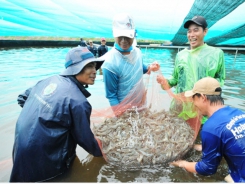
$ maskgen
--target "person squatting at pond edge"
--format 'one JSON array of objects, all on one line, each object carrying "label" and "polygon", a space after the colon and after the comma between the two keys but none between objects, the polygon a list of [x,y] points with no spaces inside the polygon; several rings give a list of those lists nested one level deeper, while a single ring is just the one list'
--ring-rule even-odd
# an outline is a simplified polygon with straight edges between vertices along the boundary
[{"label": "person squatting at pond edge", "polygon": [[[116,15],[113,19],[113,26],[112,24],[113,31],[113,35],[115,39],[114,47],[104,55],[105,61],[102,66],[102,68],[106,93],[106,97],[109,101],[111,106],[115,106],[122,102],[132,89],[142,78],[144,73],[148,73],[159,70],[160,66],[157,62],[152,63],[148,68],[143,62],[141,50],[136,47],[132,46],[135,34],[135,27],[133,19],[129,14],[125,13],[121,13]],[[144,94],[141,94],[141,88],[143,85],[143,81],[141,86],[139,85],[138,91],[138,95],[139,99],[142,99]]]},{"label": "person squatting at pond edge", "polygon": [[192,90],[184,92],[186,97],[192,97],[193,102],[202,115],[208,116],[208,119],[203,126],[201,133],[202,149],[201,147],[202,155],[202,159],[198,162],[190,162],[183,160],[179,160],[171,163],[171,165],[182,167],[190,172],[197,173],[205,176],[214,174],[217,170],[219,164],[220,164],[222,157],[224,157],[228,165],[229,169],[229,175],[225,179],[226,181],[241,182],[245,182],[245,117],[245,113],[240,110],[224,105],[224,100],[221,95],[222,91],[220,84],[217,80],[211,77],[206,77],[196,82]]},{"label": "person squatting at pond edge", "polygon": [[[184,26],[187,30],[187,36],[190,46],[189,48],[186,48],[178,53],[175,59],[175,63],[173,72],[171,77],[166,80],[162,75],[157,76],[157,81],[161,84],[163,89],[168,86],[172,87],[175,86],[175,93],[181,93],[191,89],[194,85],[195,82],[204,77],[210,76],[218,80],[223,87],[225,79],[225,67],[224,54],[222,50],[208,45],[204,42],[204,38],[208,31],[208,26],[206,21],[204,17],[200,16],[194,16],[192,19],[185,22]],[[206,118],[203,118],[202,123],[206,122]],[[173,101],[172,106],[173,107],[177,104]]]},{"label": "person squatting at pond edge", "polygon": [[18,103],[23,108],[17,121],[15,133],[15,140],[13,148],[13,166],[10,178],[10,182],[32,182],[45,181],[53,178],[65,172],[70,166],[76,156],[76,150],[77,144],[89,153],[97,157],[103,156],[99,146],[90,128],[90,117],[92,108],[87,99],[91,94],[82,86],[85,84],[93,85],[96,77],[96,70],[102,65],[103,60],[97,58],[85,47],[79,47],[72,48],[67,54],[65,65],[66,69],[59,75],[52,76],[46,79],[40,81],[33,87],[25,91],[25,93],[18,96]]}]

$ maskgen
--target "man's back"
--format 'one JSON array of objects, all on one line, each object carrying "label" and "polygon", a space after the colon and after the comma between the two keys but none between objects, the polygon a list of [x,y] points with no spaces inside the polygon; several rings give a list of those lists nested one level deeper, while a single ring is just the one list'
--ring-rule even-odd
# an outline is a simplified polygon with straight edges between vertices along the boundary
[{"label": "man's back", "polygon": [[241,182],[245,182],[245,153],[244,155],[245,149],[245,113],[235,108],[232,108],[227,106],[220,109],[215,112],[207,121],[203,126],[201,134],[202,138],[203,152],[204,152],[201,163],[197,165],[197,169],[198,173],[206,174],[206,171],[202,171],[202,163],[209,163],[213,167],[217,169],[219,163],[217,160],[221,160],[223,156],[226,160],[230,170],[232,178],[237,182],[240,178],[244,178]]},{"label": "man's back", "polygon": [[86,42],[82,39],[80,41],[80,46],[85,47],[87,46]]}]

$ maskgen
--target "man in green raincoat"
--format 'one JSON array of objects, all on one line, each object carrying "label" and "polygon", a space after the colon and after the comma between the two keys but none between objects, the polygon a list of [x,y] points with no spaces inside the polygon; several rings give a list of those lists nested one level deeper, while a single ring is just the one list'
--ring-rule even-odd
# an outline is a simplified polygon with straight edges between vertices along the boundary
[{"label": "man in green raincoat", "polygon": [[[225,67],[224,54],[222,50],[218,48],[210,46],[204,43],[204,38],[208,31],[206,19],[201,16],[194,16],[192,19],[185,22],[184,26],[187,30],[187,36],[190,46],[190,47],[183,50],[178,53],[175,60],[175,64],[173,73],[171,77],[167,80],[161,75],[157,76],[157,80],[161,85],[164,90],[167,84],[171,87],[175,87],[175,93],[179,94],[184,92],[193,88],[195,82],[202,78],[209,76],[214,78],[218,80],[221,86],[225,85],[224,84],[225,76]],[[192,103],[183,103],[179,109],[175,99],[172,104],[170,109],[175,111],[179,110],[178,114],[181,118],[188,119],[193,117],[196,115],[189,109],[192,108]],[[206,119],[202,118],[202,123],[204,123]]]}]

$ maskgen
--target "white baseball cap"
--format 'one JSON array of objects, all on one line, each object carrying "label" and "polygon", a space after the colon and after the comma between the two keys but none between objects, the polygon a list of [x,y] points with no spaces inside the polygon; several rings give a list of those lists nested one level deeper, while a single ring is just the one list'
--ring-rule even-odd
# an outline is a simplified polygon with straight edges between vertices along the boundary
[{"label": "white baseball cap", "polygon": [[113,19],[113,36],[115,37],[126,36],[124,37],[134,38],[135,34],[135,27],[134,22],[132,16],[126,13],[120,13],[122,14],[117,14]]}]

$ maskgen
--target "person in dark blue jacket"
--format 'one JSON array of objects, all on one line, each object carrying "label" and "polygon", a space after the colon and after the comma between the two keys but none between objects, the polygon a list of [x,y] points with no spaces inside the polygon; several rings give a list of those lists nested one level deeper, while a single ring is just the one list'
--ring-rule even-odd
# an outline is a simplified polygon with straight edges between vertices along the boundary
[{"label": "person in dark blue jacket", "polygon": [[225,177],[225,181],[230,182],[245,182],[245,113],[240,110],[224,105],[224,101],[221,95],[222,90],[219,81],[211,77],[205,77],[196,82],[192,90],[184,92],[186,97],[192,97],[194,104],[202,114],[208,116],[208,119],[202,128],[201,135],[202,145],[197,147],[195,144],[195,147],[202,151],[202,159],[197,162],[188,162],[184,160],[180,160],[170,164],[185,168],[187,171],[204,175],[211,175],[215,173],[221,161],[222,157],[224,157],[229,167],[229,175]]},{"label": "person in dark blue jacket", "polygon": [[100,57],[104,55],[104,54],[108,52],[108,47],[107,47],[105,38],[101,38],[101,44],[98,48],[98,57]]},{"label": "person in dark blue jacket", "polygon": [[96,77],[96,69],[100,68],[103,61],[95,58],[93,54],[85,47],[79,47],[72,48],[67,54],[65,65],[66,69],[59,75],[52,76],[46,79],[40,81],[33,87],[29,89],[23,94],[19,96],[18,101],[19,105],[23,108],[17,121],[15,133],[15,139],[13,149],[13,166],[10,178],[10,182],[37,182],[51,179],[65,172],[70,166],[76,156],[76,150],[77,144],[89,153],[97,157],[103,156],[99,146],[90,128],[90,117],[92,108],[87,99],[90,95],[83,85],[93,85]]}]

